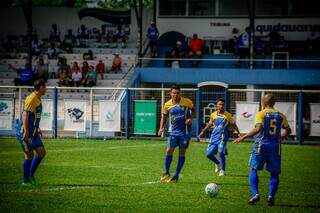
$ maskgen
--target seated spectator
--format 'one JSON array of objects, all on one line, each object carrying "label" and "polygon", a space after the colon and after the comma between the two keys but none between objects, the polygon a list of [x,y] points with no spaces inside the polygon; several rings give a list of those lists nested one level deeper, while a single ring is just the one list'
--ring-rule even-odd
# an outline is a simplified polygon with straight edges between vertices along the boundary
[{"label": "seated spectator", "polygon": [[25,64],[25,69],[18,69],[13,66],[10,64],[9,63],[9,68],[14,70],[18,72],[19,78],[15,78],[14,81],[15,86],[33,86],[34,78],[33,72],[32,69],[31,64],[27,63]]},{"label": "seated spectator", "polygon": [[77,71],[81,72],[80,71],[80,68],[77,62],[75,61],[73,64],[72,68],[71,66],[71,72],[73,73]]},{"label": "seated spectator", "polygon": [[73,86],[78,87],[80,86],[82,78],[82,72],[81,74],[80,69],[75,69],[74,73],[73,71],[72,74],[72,78]]},{"label": "seated spectator", "polygon": [[63,46],[65,50],[69,53],[72,53],[72,49],[76,44],[76,35],[75,37],[72,33],[72,30],[70,29],[69,28],[68,33],[69,34],[65,35],[63,42]]},{"label": "seated spectator", "polygon": [[[171,52],[166,52],[166,56],[167,60],[165,62],[165,66],[170,67],[171,67],[172,63],[176,59],[184,58],[185,54],[185,51],[183,47],[182,48],[182,43],[181,41],[177,41],[175,46],[169,51]],[[178,61],[179,63],[179,67],[180,65],[180,61]]]},{"label": "seated spectator", "polygon": [[125,33],[123,29],[122,31],[122,25],[118,25],[117,28],[116,32],[115,30],[114,33],[113,38],[113,42],[116,43],[116,46],[118,42],[121,42],[121,47],[125,47],[126,45],[126,33]]},{"label": "seated spectator", "polygon": [[35,67],[34,72],[34,76],[35,80],[43,79],[46,83],[49,77],[48,69],[48,65],[46,64],[44,64],[44,59],[41,57],[38,62],[36,66]]},{"label": "seated spectator", "polygon": [[99,74],[100,74],[102,81],[104,79],[105,67],[105,65],[102,60],[99,60],[99,62],[96,66],[96,73]]},{"label": "seated spectator", "polygon": [[237,66],[240,66],[240,64],[243,60],[247,59],[248,60],[250,55],[249,44],[249,37],[250,27],[246,27],[245,32],[244,32],[238,37],[237,44],[238,59],[236,63]]},{"label": "seated spectator", "polygon": [[83,53],[83,60],[93,60],[93,54],[92,50],[88,50],[88,52]]},{"label": "seated spectator", "polygon": [[89,70],[89,66],[87,61],[85,61],[84,60],[83,65],[81,69],[82,76],[85,77],[87,73]]},{"label": "seated spectator", "polygon": [[51,43],[61,44],[59,43],[61,42],[60,35],[60,31],[58,31],[57,24],[52,24],[52,28],[50,32],[49,41]]},{"label": "seated spectator", "polygon": [[156,48],[159,35],[159,32],[154,22],[151,22],[151,24],[147,31],[147,36],[149,40],[149,45],[150,49],[151,57],[156,57]]},{"label": "seated spectator", "polygon": [[[193,34],[193,37],[190,42],[189,47],[189,57],[191,58],[195,57],[198,58],[202,58],[204,47],[204,40],[199,38],[197,34]],[[198,66],[200,62],[200,60],[196,60],[198,61],[191,61],[191,65],[194,67]]]},{"label": "seated spectator", "polygon": [[93,66],[89,66],[89,70],[86,75],[83,81],[83,86],[87,87],[91,87],[96,85],[97,75],[97,73],[95,71]]},{"label": "seated spectator", "polygon": [[116,53],[114,54],[115,56],[113,60],[111,69],[113,72],[117,72],[121,71],[122,60],[120,56],[119,57],[119,53]]},{"label": "seated spectator", "polygon": [[60,53],[62,53],[62,51],[54,45],[56,44],[52,42],[51,44],[50,42],[50,45],[47,51],[48,59],[57,59],[57,58]]},{"label": "seated spectator", "polygon": [[70,76],[67,70],[65,69],[61,69],[61,71],[59,77],[58,85],[61,86],[70,86],[72,85],[72,81]]}]

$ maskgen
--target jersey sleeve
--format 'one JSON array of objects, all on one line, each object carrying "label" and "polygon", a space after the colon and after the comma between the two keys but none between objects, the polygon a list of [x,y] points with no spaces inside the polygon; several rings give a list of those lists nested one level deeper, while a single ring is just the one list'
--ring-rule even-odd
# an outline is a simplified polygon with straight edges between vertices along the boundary
[{"label": "jersey sleeve", "polygon": [[194,108],[193,104],[191,100],[187,98],[184,99],[185,101],[186,108],[187,106],[189,109],[193,109]]},{"label": "jersey sleeve", "polygon": [[212,124],[213,124],[216,117],[216,113],[212,113],[210,116],[209,123]]},{"label": "jersey sleeve", "polygon": [[167,115],[169,111],[169,106],[168,102],[166,102],[163,107],[163,114]]},{"label": "jersey sleeve", "polygon": [[36,102],[37,102],[35,98],[33,97],[29,97],[25,100],[24,107],[24,111],[27,111],[35,113],[36,109]]},{"label": "jersey sleeve", "polygon": [[233,124],[235,123],[235,121],[232,115],[233,114],[231,114],[227,112],[226,115],[226,116],[228,123]]},{"label": "jersey sleeve", "polygon": [[264,118],[264,113],[261,111],[257,113],[255,117],[255,125],[259,124],[263,124]]},{"label": "jersey sleeve", "polygon": [[288,128],[289,126],[287,119],[285,115],[281,113],[281,117],[283,118],[281,126],[283,128]]}]

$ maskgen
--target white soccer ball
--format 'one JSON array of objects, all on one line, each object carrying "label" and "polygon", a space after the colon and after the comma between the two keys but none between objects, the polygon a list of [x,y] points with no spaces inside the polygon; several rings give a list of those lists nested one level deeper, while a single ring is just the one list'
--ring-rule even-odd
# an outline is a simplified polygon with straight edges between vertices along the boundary
[{"label": "white soccer ball", "polygon": [[210,183],[206,185],[205,189],[205,193],[210,197],[214,197],[218,194],[219,190],[219,188],[217,184],[213,183]]}]

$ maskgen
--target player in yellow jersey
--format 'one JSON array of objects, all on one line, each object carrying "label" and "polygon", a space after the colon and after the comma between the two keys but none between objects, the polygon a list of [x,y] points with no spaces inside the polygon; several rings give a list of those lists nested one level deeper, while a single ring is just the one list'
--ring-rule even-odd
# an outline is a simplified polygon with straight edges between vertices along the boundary
[{"label": "player in yellow jersey", "polygon": [[[252,196],[248,202],[251,206],[252,205],[259,201],[260,197],[258,189],[258,176],[257,171],[263,169],[265,163],[266,165],[266,170],[270,172],[269,191],[267,202],[269,206],[274,205],[274,199],[279,183],[279,175],[281,171],[281,142],[292,132],[287,121],[286,116],[274,108],[275,102],[275,97],[271,94],[266,94],[262,99],[262,110],[256,114],[255,121],[255,128],[245,135],[236,139],[234,142],[238,143],[249,137],[256,136],[254,146],[251,154],[249,163],[250,169],[249,180]],[[282,128],[285,131],[281,131]]]},{"label": "player in yellow jersey", "polygon": [[[22,114],[17,126],[16,130],[16,134],[19,141],[21,145],[22,151],[24,152],[23,173],[23,186],[35,185],[35,180],[34,175],[38,166],[44,157],[46,153],[44,146],[41,139],[41,131],[39,125],[41,117],[42,109],[41,98],[46,92],[46,86],[44,80],[39,80],[34,82],[34,91],[25,100]],[[34,150],[37,153],[34,157]]]},{"label": "player in yellow jersey", "polygon": [[[240,134],[239,130],[231,114],[224,109],[225,102],[224,99],[219,98],[216,102],[216,111],[211,114],[209,122],[206,127],[202,130],[198,136],[200,139],[208,129],[212,127],[212,131],[209,143],[207,149],[207,158],[214,163],[216,167],[215,172],[219,172],[219,176],[224,176],[225,174],[226,161],[225,157],[227,154],[227,142],[229,138],[229,133],[230,133],[229,129],[233,129],[239,134]],[[218,152],[220,159],[218,160],[215,156]]]},{"label": "player in yellow jersey", "polygon": [[[178,182],[180,172],[184,164],[185,160],[185,154],[188,147],[191,136],[190,135],[191,125],[195,112],[193,104],[191,100],[187,98],[181,97],[180,92],[180,87],[177,85],[172,85],[170,92],[171,99],[164,104],[163,109],[163,113],[161,118],[158,136],[161,136],[164,130],[164,126],[168,117],[170,122],[171,127],[171,131],[170,135],[168,139],[166,152],[165,163],[165,169],[164,173],[161,177],[160,181],[171,182]],[[173,176],[171,177],[169,172],[173,153],[176,147],[179,147],[179,157],[177,165],[176,170]]]}]

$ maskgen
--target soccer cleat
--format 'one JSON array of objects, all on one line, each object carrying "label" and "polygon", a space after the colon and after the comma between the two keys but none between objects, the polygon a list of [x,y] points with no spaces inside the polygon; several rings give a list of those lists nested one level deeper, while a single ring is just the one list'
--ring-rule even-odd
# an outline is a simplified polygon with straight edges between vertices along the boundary
[{"label": "soccer cleat", "polygon": [[38,184],[37,183],[34,177],[30,177],[29,182],[30,184],[34,186]]},{"label": "soccer cleat", "polygon": [[255,194],[252,198],[249,199],[248,204],[253,205],[259,201],[260,201],[260,197],[259,194]]},{"label": "soccer cleat", "polygon": [[267,200],[268,206],[274,206],[274,197],[270,196],[269,195]]},{"label": "soccer cleat", "polygon": [[165,173],[160,177],[160,181],[163,182],[167,182],[170,178],[170,174],[166,173]]},{"label": "soccer cleat", "polygon": [[215,171],[214,169],[215,173],[217,173],[219,172],[219,164],[215,164]]},{"label": "soccer cleat", "polygon": [[22,182],[21,186],[24,187],[32,187],[32,184],[29,182]]},{"label": "soccer cleat", "polygon": [[220,170],[218,177],[219,176],[225,176],[225,171],[224,170]]},{"label": "soccer cleat", "polygon": [[174,176],[172,177],[165,182],[171,183],[175,183],[178,182],[178,178],[179,180],[178,176]]}]

